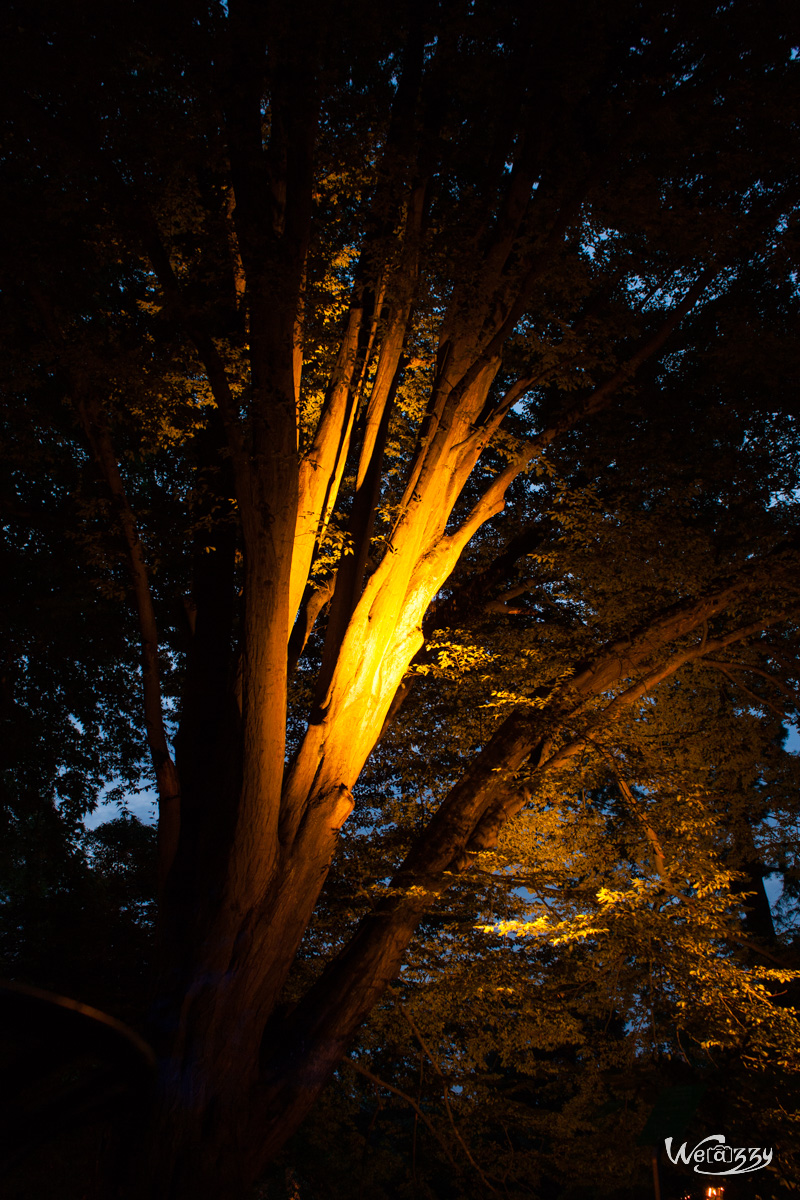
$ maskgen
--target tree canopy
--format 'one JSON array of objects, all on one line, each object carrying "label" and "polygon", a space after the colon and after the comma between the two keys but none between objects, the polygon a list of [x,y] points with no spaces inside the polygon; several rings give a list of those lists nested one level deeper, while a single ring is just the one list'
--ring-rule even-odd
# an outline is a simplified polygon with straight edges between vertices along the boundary
[{"label": "tree canopy", "polygon": [[[732,1123],[781,1144],[773,1173],[790,1181],[798,1137],[785,1097],[799,1066],[793,911],[797,887],[797,761],[786,741],[798,711],[798,32],[791,4],[491,3],[381,6],[130,0],[71,11],[39,0],[7,8],[2,275],[5,661],[4,934],[11,972],[71,990],[104,982],[82,949],[73,969],[46,961],[48,934],[13,936],[67,895],[77,914],[105,904],[120,957],[149,954],[153,976],[147,1028],[162,1068],[137,1196],[241,1198],[280,1155],[329,1083],[307,1144],[364,1147],[382,1127],[383,1157],[364,1167],[375,1194],[468,1194],[559,1195],[592,1162],[597,1189],[620,1185],[614,1145],[640,1131],[660,1085],[698,1079]],[[88,837],[81,822],[110,785],[121,798],[150,779],[158,798],[156,946],[148,952],[147,833],[126,818]],[[119,971],[108,1002],[127,1015],[145,1006],[138,971]],[[783,881],[783,911],[777,926],[763,885],[770,873]],[[411,1154],[406,1184],[387,1182],[395,1156]],[[564,1145],[581,1134],[577,1163],[564,1166]],[[344,1151],[339,1194],[355,1179]]]}]

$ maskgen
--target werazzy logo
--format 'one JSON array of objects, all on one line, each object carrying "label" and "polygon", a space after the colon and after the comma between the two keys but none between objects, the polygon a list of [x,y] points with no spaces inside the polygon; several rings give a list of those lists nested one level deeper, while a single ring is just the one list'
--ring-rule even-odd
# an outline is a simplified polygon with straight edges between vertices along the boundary
[{"label": "werazzy logo", "polygon": [[737,1148],[727,1145],[725,1135],[715,1134],[705,1138],[689,1151],[685,1141],[673,1156],[672,1149],[672,1137],[665,1138],[665,1147],[670,1161],[674,1164],[680,1163],[693,1166],[695,1172],[708,1175],[732,1175],[748,1173],[765,1167],[771,1163],[773,1150],[764,1148]]}]

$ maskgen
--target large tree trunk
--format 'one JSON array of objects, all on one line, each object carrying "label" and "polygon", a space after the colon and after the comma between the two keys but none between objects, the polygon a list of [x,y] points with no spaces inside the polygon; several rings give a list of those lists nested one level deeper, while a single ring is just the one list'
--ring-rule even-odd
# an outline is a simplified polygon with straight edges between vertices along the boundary
[{"label": "large tree trunk", "polygon": [[[758,577],[745,574],[710,595],[678,605],[652,619],[622,643],[613,643],[562,686],[543,710],[522,709],[510,714],[441,805],[395,875],[386,898],[370,913],[318,981],[291,1012],[280,1009],[280,994],[334,853],[338,829],[352,808],[348,788],[332,787],[323,756],[308,778],[304,804],[298,809],[298,771],[290,772],[284,791],[294,816],[273,857],[242,827],[225,862],[244,862],[244,869],[222,889],[198,939],[171,1014],[176,1026],[163,1040],[160,1091],[149,1164],[148,1195],[180,1200],[187,1196],[240,1198],[303,1121],[362,1023],[397,973],[421,917],[446,889],[454,871],[465,870],[477,851],[495,844],[501,825],[523,805],[525,796],[514,775],[527,760],[536,779],[578,752],[600,724],[616,721],[653,687],[686,665],[748,636],[749,626],[712,640],[702,633],[708,621],[758,586]],[[361,768],[350,752],[353,712],[329,733],[324,747],[338,767]],[[370,692],[360,698],[358,712],[379,716],[383,703]],[[262,759],[243,767],[255,789]]]}]

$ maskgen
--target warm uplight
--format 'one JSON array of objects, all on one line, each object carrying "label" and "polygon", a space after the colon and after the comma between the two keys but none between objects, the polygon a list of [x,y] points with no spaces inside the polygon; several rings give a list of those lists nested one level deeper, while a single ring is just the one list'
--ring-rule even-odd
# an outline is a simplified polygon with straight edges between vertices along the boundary
[{"label": "warm uplight", "polygon": [[705,1200],[723,1200],[724,1196],[724,1187],[707,1187],[705,1193]]}]

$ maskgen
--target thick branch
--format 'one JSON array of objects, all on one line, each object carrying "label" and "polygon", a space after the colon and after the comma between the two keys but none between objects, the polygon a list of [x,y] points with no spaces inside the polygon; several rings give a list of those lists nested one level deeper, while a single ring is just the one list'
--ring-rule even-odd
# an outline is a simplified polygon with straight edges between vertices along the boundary
[{"label": "thick branch", "polygon": [[99,405],[79,400],[78,408],[86,435],[113,499],[126,546],[141,637],[143,702],[146,734],[157,782],[159,809],[158,834],[158,869],[159,885],[162,889],[176,852],[180,825],[180,785],[177,772],[169,750],[164,722],[158,657],[159,640],[145,557],[135,518],[119,470],[106,417]]},{"label": "thick branch", "polygon": [[82,370],[64,339],[46,299],[37,287],[31,290],[49,337],[60,354],[71,377],[79,417],[96,462],[111,495],[124,541],[141,637],[142,687],[146,737],[156,777],[159,802],[158,843],[158,880],[162,890],[176,851],[180,825],[180,783],[169,749],[164,721],[158,656],[159,639],[145,555],[134,515],[119,469],[106,414],[95,397],[90,396]]},{"label": "thick branch", "polygon": [[[721,268],[715,267],[702,273],[658,329],[626,362],[616,373],[592,392],[590,396],[569,408],[550,426],[528,442],[524,448],[496,478],[472,510],[459,530],[450,537],[463,547],[485,522],[502,510],[505,494],[511,483],[534,462],[552,442],[586,418],[596,415],[610,407],[620,388],[631,380],[641,365],[659,351],[683,318],[694,305],[702,292]],[[485,430],[480,430],[474,435],[476,460],[487,439]]]}]

